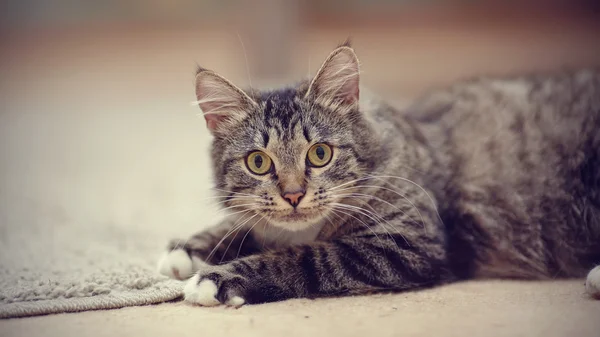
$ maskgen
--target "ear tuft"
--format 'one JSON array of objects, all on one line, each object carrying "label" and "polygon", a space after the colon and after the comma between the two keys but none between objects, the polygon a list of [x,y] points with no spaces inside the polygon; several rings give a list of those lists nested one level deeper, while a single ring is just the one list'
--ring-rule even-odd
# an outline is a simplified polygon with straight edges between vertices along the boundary
[{"label": "ear tuft", "polygon": [[351,41],[351,37],[348,37],[344,42],[339,45],[338,46],[337,48],[345,47],[352,48],[351,43],[352,45]]},{"label": "ear tuft", "polygon": [[344,44],[333,51],[326,60],[317,73],[308,90],[306,96],[314,99],[317,103],[322,105],[344,113],[355,108],[358,104],[359,96],[359,63],[356,55],[350,46],[350,42],[348,39]]},{"label": "ear tuft", "polygon": [[249,96],[240,89],[224,78],[209,70],[198,67],[196,78],[196,91],[197,103],[202,111],[207,123],[207,126],[212,133],[222,130],[224,126],[241,121],[256,104]]}]

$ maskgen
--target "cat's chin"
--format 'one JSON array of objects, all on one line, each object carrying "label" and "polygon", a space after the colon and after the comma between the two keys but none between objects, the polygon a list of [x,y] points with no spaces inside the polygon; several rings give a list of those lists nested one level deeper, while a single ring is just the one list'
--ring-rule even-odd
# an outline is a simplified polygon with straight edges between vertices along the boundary
[{"label": "cat's chin", "polygon": [[286,229],[290,231],[301,231],[311,227],[321,222],[325,218],[321,215],[312,213],[292,213],[287,215],[275,217],[270,217],[269,223],[273,226]]}]

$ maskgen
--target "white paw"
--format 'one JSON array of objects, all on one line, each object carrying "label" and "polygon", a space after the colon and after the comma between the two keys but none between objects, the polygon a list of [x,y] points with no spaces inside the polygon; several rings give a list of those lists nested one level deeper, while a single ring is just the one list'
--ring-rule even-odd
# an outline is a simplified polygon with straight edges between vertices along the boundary
[{"label": "white paw", "polygon": [[205,279],[198,283],[199,279],[199,275],[197,274],[188,281],[188,282],[184,288],[184,298],[187,302],[203,306],[215,306],[221,304],[216,298],[218,291],[217,285],[211,280]]},{"label": "white paw", "polygon": [[190,277],[194,271],[194,264],[192,260],[186,252],[182,249],[176,249],[171,251],[165,252],[159,260],[158,265],[158,271],[162,274],[174,279],[182,280],[186,279]]},{"label": "white paw", "polygon": [[587,276],[586,285],[586,292],[591,296],[595,298],[600,299],[600,266],[597,266],[590,271]]},{"label": "white paw", "polygon": [[229,306],[235,307],[236,308],[240,307],[245,304],[245,299],[239,296],[235,296],[228,300],[226,304]]},{"label": "white paw", "polygon": [[[246,300],[242,296],[235,295],[240,293],[239,283],[231,282],[232,279],[222,278],[219,287],[213,280],[206,278],[201,278],[201,273],[193,276],[188,282],[184,288],[184,299],[187,303],[204,306],[216,306],[220,304],[224,304],[228,306],[238,308],[246,304]],[[217,297],[221,298],[221,302]],[[220,275],[223,277],[224,273]]]}]

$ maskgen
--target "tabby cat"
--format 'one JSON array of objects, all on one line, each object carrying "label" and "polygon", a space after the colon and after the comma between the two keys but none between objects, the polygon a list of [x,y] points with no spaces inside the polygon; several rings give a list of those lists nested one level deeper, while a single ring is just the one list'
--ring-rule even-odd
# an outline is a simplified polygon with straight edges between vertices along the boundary
[{"label": "tabby cat", "polygon": [[600,72],[596,70],[569,71],[510,78],[482,78],[467,80],[426,95],[402,112],[363,91],[359,91],[359,61],[347,42],[332,51],[313,79],[272,91],[242,90],[212,71],[201,68],[197,70],[195,94],[213,137],[212,156],[217,197],[231,214],[222,224],[184,240],[173,240],[159,264],[159,272],[180,279],[189,279],[184,289],[185,301],[205,306],[254,304],[296,298],[311,298],[414,289],[474,278],[544,279],[587,276],[586,288],[591,296],[600,297],[600,267],[592,268],[600,263]]}]

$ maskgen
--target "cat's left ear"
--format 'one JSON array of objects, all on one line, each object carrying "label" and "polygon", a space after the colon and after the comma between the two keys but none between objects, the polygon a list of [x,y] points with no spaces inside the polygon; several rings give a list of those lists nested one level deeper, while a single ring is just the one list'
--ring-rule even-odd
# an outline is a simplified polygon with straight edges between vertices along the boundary
[{"label": "cat's left ear", "polygon": [[358,106],[359,94],[359,61],[354,51],[348,42],[346,42],[331,53],[321,67],[312,81],[306,94],[306,97],[314,99],[318,104],[343,112],[350,111]]}]

